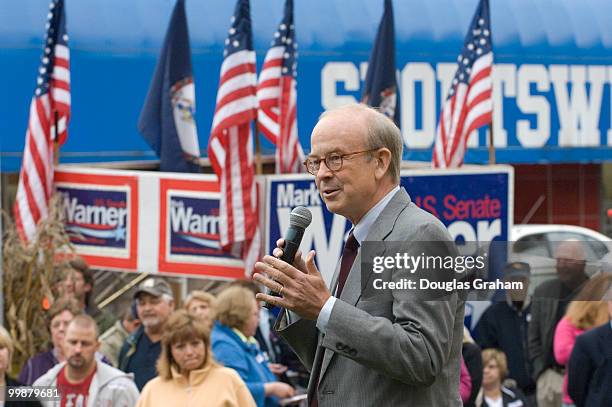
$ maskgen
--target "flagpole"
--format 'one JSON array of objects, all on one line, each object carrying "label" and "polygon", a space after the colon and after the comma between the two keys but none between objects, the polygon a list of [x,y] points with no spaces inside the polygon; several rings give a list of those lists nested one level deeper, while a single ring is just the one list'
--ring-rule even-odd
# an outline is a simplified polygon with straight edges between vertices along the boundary
[{"label": "flagpole", "polygon": [[56,110],[54,113],[53,139],[54,151],[54,167],[53,171],[55,171],[55,167],[57,167],[59,163],[59,153],[58,132],[58,113]]},{"label": "flagpole", "polygon": [[262,175],[263,173],[263,168],[261,152],[261,144],[259,135],[258,124],[257,120],[255,120],[254,123],[254,127],[255,135],[254,133],[255,143],[255,165],[256,175]]},{"label": "flagpole", "polygon": [[493,120],[490,125],[489,138],[489,165],[495,165],[496,161],[494,144],[493,139],[494,141],[493,132]]}]

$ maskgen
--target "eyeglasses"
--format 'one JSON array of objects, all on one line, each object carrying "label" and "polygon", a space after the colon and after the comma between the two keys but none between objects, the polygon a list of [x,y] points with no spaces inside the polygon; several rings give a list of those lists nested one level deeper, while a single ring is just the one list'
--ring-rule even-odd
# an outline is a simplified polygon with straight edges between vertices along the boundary
[{"label": "eyeglasses", "polygon": [[574,259],[572,258],[558,257],[555,259],[557,263],[575,264],[579,265],[587,263],[586,262],[586,260]]},{"label": "eyeglasses", "polygon": [[321,162],[323,161],[328,169],[335,172],[341,170],[343,164],[343,160],[356,155],[365,153],[369,153],[377,150],[381,147],[373,149],[367,150],[344,154],[333,152],[321,158],[314,157],[310,157],[306,159],[303,163],[309,173],[313,175],[317,174],[320,168]]}]

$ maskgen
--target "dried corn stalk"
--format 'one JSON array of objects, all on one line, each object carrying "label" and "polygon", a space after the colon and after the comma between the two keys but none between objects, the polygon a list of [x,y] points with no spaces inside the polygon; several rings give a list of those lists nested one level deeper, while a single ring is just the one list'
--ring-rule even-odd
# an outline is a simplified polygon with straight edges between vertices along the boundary
[{"label": "dried corn stalk", "polygon": [[43,307],[43,300],[53,303],[54,297],[53,287],[58,277],[54,271],[62,268],[65,256],[57,256],[62,253],[73,253],[74,249],[64,228],[63,217],[58,196],[56,195],[51,199],[49,216],[39,224],[35,237],[29,245],[24,245],[18,235],[14,224],[7,214],[3,214],[5,218],[5,233],[3,241],[4,298],[5,326],[12,336],[15,346],[13,358],[13,366],[20,367],[33,355],[47,347],[49,339],[48,324]]}]

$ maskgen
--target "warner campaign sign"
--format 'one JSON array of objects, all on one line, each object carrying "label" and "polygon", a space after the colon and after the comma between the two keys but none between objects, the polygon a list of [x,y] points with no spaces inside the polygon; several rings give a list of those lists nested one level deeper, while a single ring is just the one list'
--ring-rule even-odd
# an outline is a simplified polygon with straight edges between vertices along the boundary
[{"label": "warner campaign sign", "polygon": [[172,177],[162,177],[159,182],[160,217],[159,222],[159,271],[161,272],[235,279],[244,277],[244,266],[239,259],[232,258],[221,251],[219,240],[219,202],[220,196],[219,187],[215,176],[207,175],[199,175],[195,178],[189,179],[173,174]]},{"label": "warner campaign sign", "polygon": [[[402,170],[401,183],[416,204],[436,216],[447,226],[449,231],[456,241],[475,242],[508,241],[513,219],[513,169],[508,166],[491,166],[474,168],[465,167],[457,170]],[[267,177],[266,231],[265,252],[270,253],[276,244],[276,240],[282,237],[288,228],[290,211],[297,206],[304,206],[312,212],[312,223],[306,230],[300,247],[303,253],[314,249],[317,253],[317,264],[327,283],[329,283],[342,250],[346,236],[352,225],[344,217],[330,213],[326,208],[315,186],[314,177],[307,175],[290,175]]]},{"label": "warner campaign sign", "polygon": [[126,271],[207,278],[236,279],[245,277],[244,265],[241,260],[221,251],[219,243],[219,187],[215,175],[114,170],[73,166],[60,166],[56,172],[56,182],[67,230],[78,254],[84,257],[92,267],[102,269],[116,269]]},{"label": "warner campaign sign", "polygon": [[93,177],[86,173],[60,169],[54,175],[68,234],[69,232],[71,242],[76,246],[78,252],[92,265],[101,267],[135,269],[137,262],[138,232],[138,177],[121,174],[97,174]]}]

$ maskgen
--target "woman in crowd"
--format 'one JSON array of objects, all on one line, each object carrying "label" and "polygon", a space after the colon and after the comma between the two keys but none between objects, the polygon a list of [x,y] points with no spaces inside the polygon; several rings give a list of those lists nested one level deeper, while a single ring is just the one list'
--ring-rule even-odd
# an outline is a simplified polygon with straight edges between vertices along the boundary
[{"label": "woman in crowd", "polygon": [[11,337],[4,327],[0,326],[0,403],[0,407],[28,407],[41,406],[38,402],[33,401],[29,402],[23,401],[7,401],[8,397],[8,387],[22,386],[22,384],[8,376],[8,371],[11,365],[11,361],[14,349],[13,343]]},{"label": "woman in crowd", "polygon": [[290,385],[278,381],[268,366],[268,361],[254,337],[259,321],[259,305],[252,291],[243,287],[231,286],[220,293],[217,298],[217,320],[214,325],[212,336],[212,348],[215,358],[226,366],[235,369],[247,385],[258,407],[270,407],[278,405],[278,398],[284,398],[293,396],[295,390]]},{"label": "woman in crowd", "polygon": [[[22,368],[17,380],[25,385],[31,385],[41,376],[58,363],[66,361],[62,346],[67,326],[73,318],[83,312],[77,300],[72,298],[62,298],[54,302],[47,313],[49,324],[49,329],[51,336],[51,348],[30,358]],[[102,354],[96,351],[96,358],[101,361],[109,365],[112,363]]]},{"label": "woman in crowd", "polygon": [[18,380],[25,385],[31,385],[41,376],[58,363],[65,360],[61,344],[64,339],[65,332],[68,325],[75,315],[82,313],[79,304],[75,299],[64,298],[56,301],[51,307],[48,312],[49,328],[51,336],[51,348],[30,358],[23,367],[19,375]]},{"label": "woman in crowd", "polygon": [[[612,273],[602,273],[591,278],[584,286],[573,301],[569,305],[565,315],[558,323],[555,331],[554,340],[554,355],[557,363],[566,367],[575,344],[577,336],[592,328],[603,324],[608,321],[608,316],[607,303],[601,300],[608,289],[612,284]],[[568,384],[568,375],[566,370],[564,377],[563,386],[563,407],[571,407],[575,404],[570,397],[567,390]]]},{"label": "woman in crowd", "polygon": [[215,297],[210,293],[199,290],[194,290],[186,299],[184,307],[189,313],[202,321],[210,328],[215,318]]},{"label": "woman in crowd", "polygon": [[522,393],[517,389],[509,389],[502,384],[508,372],[507,367],[507,360],[505,355],[501,350],[489,348],[482,352],[483,366],[483,377],[481,390],[476,401],[476,405],[480,407],[519,407],[528,405]]},{"label": "woman in crowd", "polygon": [[210,332],[204,323],[184,310],[177,310],[169,317],[162,339],[162,348],[160,357],[157,363],[158,376],[147,383],[143,389],[136,407],[196,406],[211,407],[254,407],[255,403],[246,386],[235,371],[221,366],[213,360],[210,349]]},{"label": "woman in crowd", "polygon": [[469,374],[470,378],[471,390],[468,399],[463,401],[463,405],[466,407],[475,407],[475,402],[480,390],[483,372],[482,357],[482,350],[475,342],[468,329],[464,325],[464,332],[462,348],[462,359]]},{"label": "woman in crowd", "polygon": [[469,401],[470,396],[472,388],[472,384],[470,375],[463,358],[460,358],[460,385],[459,390],[461,399],[464,405]]}]

